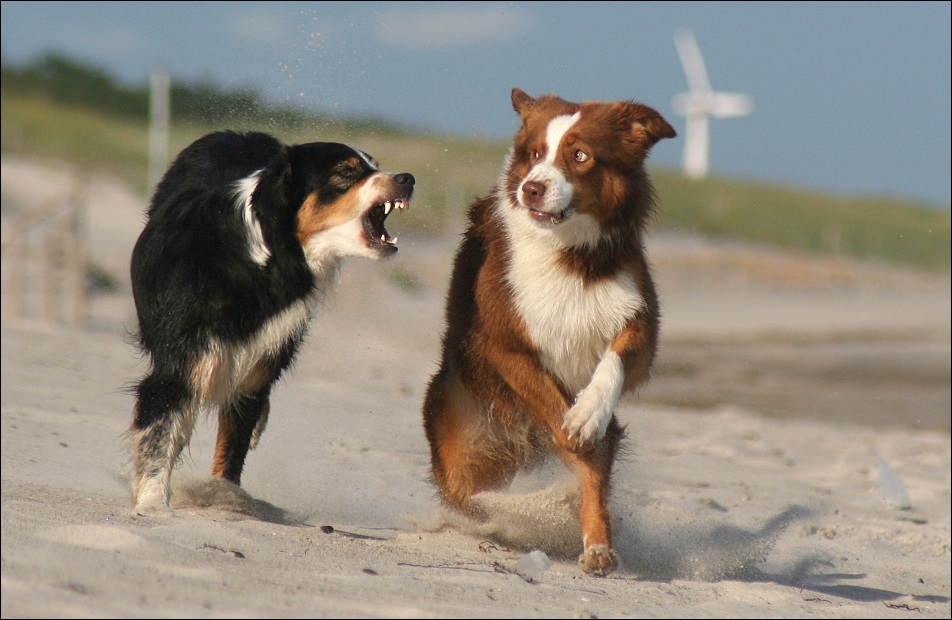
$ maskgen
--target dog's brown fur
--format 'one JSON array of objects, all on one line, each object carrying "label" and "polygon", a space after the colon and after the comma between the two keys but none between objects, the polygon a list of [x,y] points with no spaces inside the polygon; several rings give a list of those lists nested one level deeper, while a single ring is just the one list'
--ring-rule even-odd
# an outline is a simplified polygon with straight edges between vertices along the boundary
[{"label": "dog's brown fur", "polygon": [[491,194],[470,206],[469,224],[457,254],[447,300],[441,364],[428,387],[423,409],[425,432],[430,444],[433,477],[447,506],[479,518],[471,499],[476,492],[506,487],[518,471],[548,450],[558,455],[580,480],[580,518],[584,549],[578,561],[583,572],[604,576],[619,563],[611,544],[608,501],[611,469],[625,431],[613,414],[620,393],[646,382],[656,349],[659,325],[658,302],[643,247],[643,229],[652,210],[653,191],[643,163],[655,142],[676,133],[654,109],[632,102],[569,102],[549,94],[536,99],[514,88],[511,101],[522,122],[502,174]]}]

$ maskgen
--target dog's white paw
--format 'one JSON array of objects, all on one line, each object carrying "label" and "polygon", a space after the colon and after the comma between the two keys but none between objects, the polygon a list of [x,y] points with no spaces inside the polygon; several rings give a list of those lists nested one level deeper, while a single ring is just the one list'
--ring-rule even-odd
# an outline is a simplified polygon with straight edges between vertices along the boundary
[{"label": "dog's white paw", "polygon": [[624,369],[619,356],[610,350],[597,366],[590,382],[578,395],[575,403],[564,415],[562,428],[566,431],[569,439],[574,439],[584,444],[593,443],[604,436],[619,399],[622,387]]},{"label": "dog's white paw", "polygon": [[171,510],[170,506],[171,494],[168,484],[154,478],[149,478],[140,484],[137,493],[135,493],[135,513],[141,516],[146,516],[148,515]]},{"label": "dog's white paw", "polygon": [[608,393],[596,386],[590,385],[580,393],[574,405],[564,414],[563,427],[570,439],[575,439],[584,444],[594,443],[604,436],[613,413],[615,403]]}]

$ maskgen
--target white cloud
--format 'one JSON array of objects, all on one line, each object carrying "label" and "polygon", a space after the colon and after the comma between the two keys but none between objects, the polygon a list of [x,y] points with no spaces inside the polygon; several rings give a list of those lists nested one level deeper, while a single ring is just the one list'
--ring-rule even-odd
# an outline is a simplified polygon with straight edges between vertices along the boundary
[{"label": "white cloud", "polygon": [[532,14],[523,8],[506,3],[493,3],[454,7],[433,11],[410,13],[394,10],[381,14],[377,30],[378,39],[386,44],[401,47],[430,48],[444,48],[477,43],[510,40],[531,29],[534,22]]}]

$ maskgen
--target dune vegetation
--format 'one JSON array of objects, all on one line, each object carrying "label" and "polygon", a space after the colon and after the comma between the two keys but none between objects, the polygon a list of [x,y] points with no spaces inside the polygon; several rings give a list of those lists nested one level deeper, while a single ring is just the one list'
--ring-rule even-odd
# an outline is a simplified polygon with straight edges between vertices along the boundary
[{"label": "dune vegetation", "polygon": [[[659,202],[654,228],[751,242],[816,253],[884,262],[938,273],[950,268],[950,212],[946,209],[890,197],[826,195],[805,189],[717,177],[692,182],[675,170],[652,168]],[[207,131],[226,128],[265,130],[290,143],[319,140],[348,142],[376,156],[387,170],[411,171],[418,179],[414,207],[404,217],[404,228],[420,234],[441,234],[459,226],[465,207],[476,196],[485,193],[497,177],[508,143],[443,135],[402,127],[380,119],[339,117],[266,103],[258,92],[226,89],[211,83],[192,84],[173,82],[170,157]],[[148,88],[121,86],[105,72],[53,54],[18,68],[4,63],[2,71],[2,150],[4,155],[63,161],[83,173],[105,173],[119,178],[144,195],[148,192]]]}]

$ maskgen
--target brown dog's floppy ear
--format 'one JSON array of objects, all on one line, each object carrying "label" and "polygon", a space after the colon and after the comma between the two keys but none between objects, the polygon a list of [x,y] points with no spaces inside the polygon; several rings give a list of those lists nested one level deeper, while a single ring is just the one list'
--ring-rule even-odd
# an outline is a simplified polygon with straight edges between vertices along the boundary
[{"label": "brown dog's floppy ear", "polygon": [[633,124],[632,131],[636,134],[643,134],[647,139],[648,147],[654,146],[659,140],[667,138],[673,138],[677,135],[675,129],[655,110],[647,106],[637,104],[633,104],[632,109]]},{"label": "brown dog's floppy ear", "polygon": [[533,98],[519,88],[513,88],[511,94],[511,99],[514,111],[521,116],[528,107],[536,101]]}]

